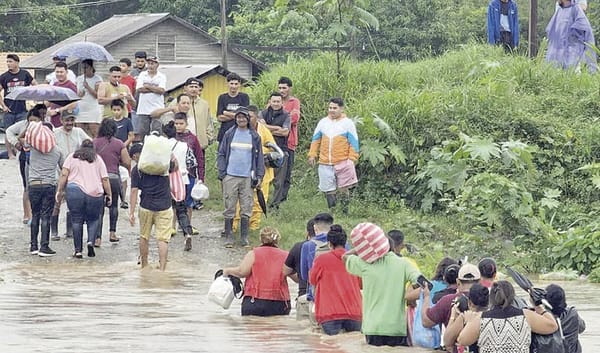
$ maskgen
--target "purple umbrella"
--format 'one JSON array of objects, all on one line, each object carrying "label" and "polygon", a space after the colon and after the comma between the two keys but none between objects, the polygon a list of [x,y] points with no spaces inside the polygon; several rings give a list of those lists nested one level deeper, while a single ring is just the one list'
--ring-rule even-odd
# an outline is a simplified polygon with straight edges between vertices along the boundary
[{"label": "purple umbrella", "polygon": [[12,92],[5,97],[6,99],[15,100],[52,101],[59,105],[65,105],[80,99],[80,98],[75,92],[68,88],[49,85],[45,84],[40,85],[23,87],[18,87]]},{"label": "purple umbrella", "polygon": [[86,59],[90,59],[95,61],[106,62],[114,61],[114,59],[110,53],[102,46],[92,42],[76,42],[74,43],[68,44],[54,52],[52,56],[74,57],[82,60]]}]

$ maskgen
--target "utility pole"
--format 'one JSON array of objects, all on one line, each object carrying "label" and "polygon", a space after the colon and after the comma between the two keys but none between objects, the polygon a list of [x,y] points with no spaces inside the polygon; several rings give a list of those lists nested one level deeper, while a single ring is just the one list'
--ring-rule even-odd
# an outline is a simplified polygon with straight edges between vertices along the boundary
[{"label": "utility pole", "polygon": [[226,0],[221,0],[221,55],[222,53],[221,66],[225,69],[227,69],[227,59],[228,45],[227,41],[226,22],[227,18],[226,9]]},{"label": "utility pole", "polygon": [[528,49],[529,57],[534,58],[537,54],[538,50],[537,39],[537,22],[538,18],[537,13],[537,0],[530,0],[530,13],[529,20]]}]

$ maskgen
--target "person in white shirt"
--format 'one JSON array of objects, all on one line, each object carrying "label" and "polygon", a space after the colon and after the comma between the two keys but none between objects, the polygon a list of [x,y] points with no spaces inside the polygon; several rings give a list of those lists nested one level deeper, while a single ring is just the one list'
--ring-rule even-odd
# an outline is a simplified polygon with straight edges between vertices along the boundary
[{"label": "person in white shirt", "polygon": [[138,127],[136,133],[136,139],[141,140],[152,131],[161,131],[162,126],[160,118],[154,119],[151,116],[153,111],[164,108],[164,95],[166,87],[166,76],[158,71],[159,61],[158,57],[154,56],[147,57],[147,64],[148,70],[140,73],[137,79],[136,90],[139,94],[139,100],[137,106]]},{"label": "person in white shirt", "polygon": [[[55,72],[53,70],[52,72],[45,76],[45,82],[50,85],[55,85],[53,84],[57,81]],[[68,69],[67,72],[67,79],[72,82],[75,83],[77,78],[75,74],[72,70]],[[60,56],[54,56],[52,59],[54,63],[53,62],[53,66],[57,64],[55,63],[61,62],[65,62],[67,58]]]}]

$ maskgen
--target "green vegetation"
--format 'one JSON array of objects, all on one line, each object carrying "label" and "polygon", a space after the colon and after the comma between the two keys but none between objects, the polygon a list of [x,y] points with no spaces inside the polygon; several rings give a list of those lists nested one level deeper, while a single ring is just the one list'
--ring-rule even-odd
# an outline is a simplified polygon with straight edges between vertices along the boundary
[{"label": "green vegetation", "polygon": [[343,62],[341,75],[337,75],[334,55],[322,55],[312,60],[293,60],[264,74],[250,92],[254,102],[264,102],[280,76],[290,76],[294,81],[295,94],[302,100],[301,138],[291,197],[278,213],[269,216],[264,223],[280,227],[289,245],[303,237],[306,219],[318,212],[327,210],[324,199],[317,191],[316,172],[306,164],[306,150],[316,122],[325,115],[327,99],[333,96],[345,97],[348,114],[357,124],[361,141],[360,186],[355,190],[349,216],[337,215],[337,220],[349,231],[357,223],[369,220],[379,224],[387,230],[397,228],[406,232],[408,241],[421,249],[418,255],[428,270],[442,255],[478,257],[493,256],[506,264],[512,264],[529,271],[542,272],[563,268],[573,268],[586,274],[598,266],[597,256],[600,251],[595,222],[599,206],[597,161],[600,152],[599,137],[600,129],[596,123],[599,110],[598,83],[594,76],[553,69],[540,59],[532,61],[524,57],[505,55],[501,49],[488,46],[472,45],[438,58],[414,63],[360,62],[347,59]]}]

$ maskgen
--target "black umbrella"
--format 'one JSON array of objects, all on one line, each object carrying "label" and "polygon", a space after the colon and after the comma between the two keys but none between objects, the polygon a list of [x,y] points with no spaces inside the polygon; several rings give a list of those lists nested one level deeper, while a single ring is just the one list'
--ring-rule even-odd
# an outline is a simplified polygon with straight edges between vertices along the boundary
[{"label": "black umbrella", "polygon": [[507,270],[510,275],[519,286],[524,290],[529,293],[532,298],[536,304],[541,302],[550,309],[552,309],[552,306],[545,298],[546,293],[544,289],[538,288],[534,288],[532,282],[526,277],[522,274],[515,270],[507,266]]},{"label": "black umbrella", "polygon": [[262,189],[258,188],[256,188],[256,194],[258,201],[259,204],[261,208],[266,217],[267,215],[267,207],[266,203]]}]

